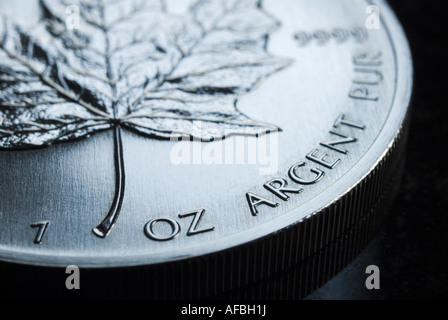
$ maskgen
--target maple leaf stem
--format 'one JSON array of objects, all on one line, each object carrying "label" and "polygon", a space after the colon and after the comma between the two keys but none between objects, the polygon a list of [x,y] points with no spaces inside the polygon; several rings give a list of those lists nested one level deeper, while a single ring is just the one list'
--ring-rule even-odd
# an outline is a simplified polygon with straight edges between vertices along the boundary
[{"label": "maple leaf stem", "polygon": [[115,194],[114,199],[112,205],[108,214],[104,219],[98,226],[93,229],[93,233],[99,237],[104,238],[109,234],[119,216],[121,209],[124,197],[125,189],[125,172],[122,141],[121,134],[121,127],[119,123],[116,123],[114,127],[114,146],[115,168],[115,176],[116,180],[115,187]]},{"label": "maple leaf stem", "polygon": [[[115,175],[116,179],[115,194],[112,205],[108,214],[101,223],[93,229],[93,233],[101,238],[105,238],[110,232],[119,216],[121,209],[125,191],[125,172],[121,131],[120,121],[118,118],[117,102],[115,101],[112,107],[113,112],[114,134]],[[108,30],[106,26],[106,22],[104,8],[102,7],[100,14],[102,22],[102,33],[103,31],[106,46],[105,55],[104,55],[107,73],[107,77],[110,81],[110,85],[112,90],[113,96],[117,97],[117,88],[111,61],[111,47]]]}]

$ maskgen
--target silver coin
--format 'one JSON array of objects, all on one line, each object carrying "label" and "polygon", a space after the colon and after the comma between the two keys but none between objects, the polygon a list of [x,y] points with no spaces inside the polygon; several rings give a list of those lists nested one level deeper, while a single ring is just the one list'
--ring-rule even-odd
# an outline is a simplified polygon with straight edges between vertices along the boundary
[{"label": "silver coin", "polygon": [[5,13],[0,25],[0,169],[0,259],[6,262],[41,266],[94,268],[177,265],[181,277],[190,263],[203,269],[188,269],[217,293],[263,279],[314,258],[318,263],[308,267],[314,288],[350,261],[375,232],[399,178],[412,84],[412,63],[406,37],[386,1],[227,0],[108,1],[98,2],[46,0],[21,3],[0,1]]}]

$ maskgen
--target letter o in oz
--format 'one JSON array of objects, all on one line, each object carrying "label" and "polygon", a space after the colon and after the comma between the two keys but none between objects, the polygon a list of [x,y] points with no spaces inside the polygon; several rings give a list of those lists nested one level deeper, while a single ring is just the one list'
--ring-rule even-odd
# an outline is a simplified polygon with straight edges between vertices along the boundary
[{"label": "letter o in oz", "polygon": [[[144,230],[145,235],[149,238],[156,241],[166,241],[171,240],[177,237],[180,233],[181,228],[179,223],[175,220],[170,218],[155,218],[157,219],[153,219],[146,223]],[[171,234],[167,236],[159,236],[155,234],[153,229],[155,224],[159,223],[160,222],[164,222],[169,224],[172,230]]]}]

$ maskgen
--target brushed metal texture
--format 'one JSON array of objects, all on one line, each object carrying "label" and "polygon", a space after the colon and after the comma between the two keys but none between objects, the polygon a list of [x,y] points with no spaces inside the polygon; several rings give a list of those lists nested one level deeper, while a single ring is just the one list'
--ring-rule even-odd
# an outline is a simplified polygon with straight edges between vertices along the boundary
[{"label": "brushed metal texture", "polygon": [[[406,38],[397,20],[385,1],[329,1],[264,0],[259,7],[280,22],[277,30],[270,33],[265,49],[273,56],[292,60],[291,64],[269,76],[235,102],[238,111],[251,119],[275,125],[280,131],[257,137],[235,136],[212,142],[190,141],[169,141],[141,135],[133,131],[122,131],[120,136],[110,131],[98,133],[86,139],[55,144],[40,149],[0,151],[0,254],[2,275],[8,280],[12,294],[70,295],[63,287],[63,268],[73,264],[81,267],[85,289],[78,294],[88,297],[142,297],[154,299],[235,297],[240,298],[303,298],[331,278],[358,254],[374,234],[387,212],[387,208],[399,183],[408,128],[408,111],[412,90],[412,62]],[[181,145],[202,150],[208,146],[220,148],[227,142],[259,143],[278,140],[277,169],[266,175],[259,174],[264,164],[215,164],[173,163],[173,150]],[[307,169],[315,167],[326,173],[317,183],[306,185],[294,183],[288,175],[288,169],[300,161],[307,162]],[[177,222],[179,234],[162,241],[148,237],[147,223],[158,218]],[[9,9],[10,19],[32,34],[34,27],[44,21],[35,18],[39,10],[38,4],[22,11]],[[299,194],[288,193],[291,199],[284,201],[262,186],[272,179],[286,179],[289,187],[304,188]],[[166,0],[166,10],[174,15],[189,16],[192,4],[201,4],[202,0]],[[381,29],[365,30],[365,8],[376,4],[381,10]],[[188,236],[193,216],[181,217],[192,210],[203,210],[200,227],[209,231]],[[356,136],[356,141],[338,145],[339,151],[323,145],[337,137],[329,130],[340,130],[348,136]],[[248,204],[246,193],[253,193],[268,199],[279,206],[259,205],[255,214]],[[332,167],[309,159],[314,149],[321,155],[328,154],[330,161],[341,159]],[[334,129],[334,122],[343,113],[347,120],[361,125]],[[368,98],[353,97],[360,83],[370,82]],[[36,228],[30,226],[49,221],[45,233],[36,244]],[[117,191],[119,171],[126,172],[126,185],[124,194]],[[363,67],[355,62],[364,56],[380,58]],[[22,292],[18,289],[32,279],[39,279],[36,287]],[[119,219],[107,210],[120,198]],[[95,235],[91,230],[109,218],[109,223]],[[160,232],[171,232],[166,223]],[[117,167],[117,149],[122,156]]]}]

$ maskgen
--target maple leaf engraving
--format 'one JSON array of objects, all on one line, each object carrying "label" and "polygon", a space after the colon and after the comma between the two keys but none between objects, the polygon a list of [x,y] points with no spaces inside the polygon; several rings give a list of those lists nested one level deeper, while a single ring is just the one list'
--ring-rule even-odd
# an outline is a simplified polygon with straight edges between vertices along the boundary
[{"label": "maple leaf engraving", "polygon": [[[49,145],[53,143],[83,138],[97,132],[114,129],[115,161],[117,182],[114,201],[108,215],[94,230],[95,235],[106,237],[118,218],[124,196],[125,176],[121,131],[124,127],[144,136],[166,139],[174,137],[189,137],[209,142],[230,135],[256,135],[277,130],[276,126],[251,119],[237,109],[238,99],[255,88],[262,80],[290,64],[290,60],[272,55],[267,50],[268,37],[280,24],[264,10],[260,0],[197,0],[183,16],[170,14],[163,0],[41,0],[44,18],[37,28],[30,33],[25,32],[13,23],[0,17],[0,149],[24,149]],[[80,28],[72,31],[66,27],[66,8],[71,5],[79,6]],[[194,124],[200,124],[202,130],[193,130]]]}]

